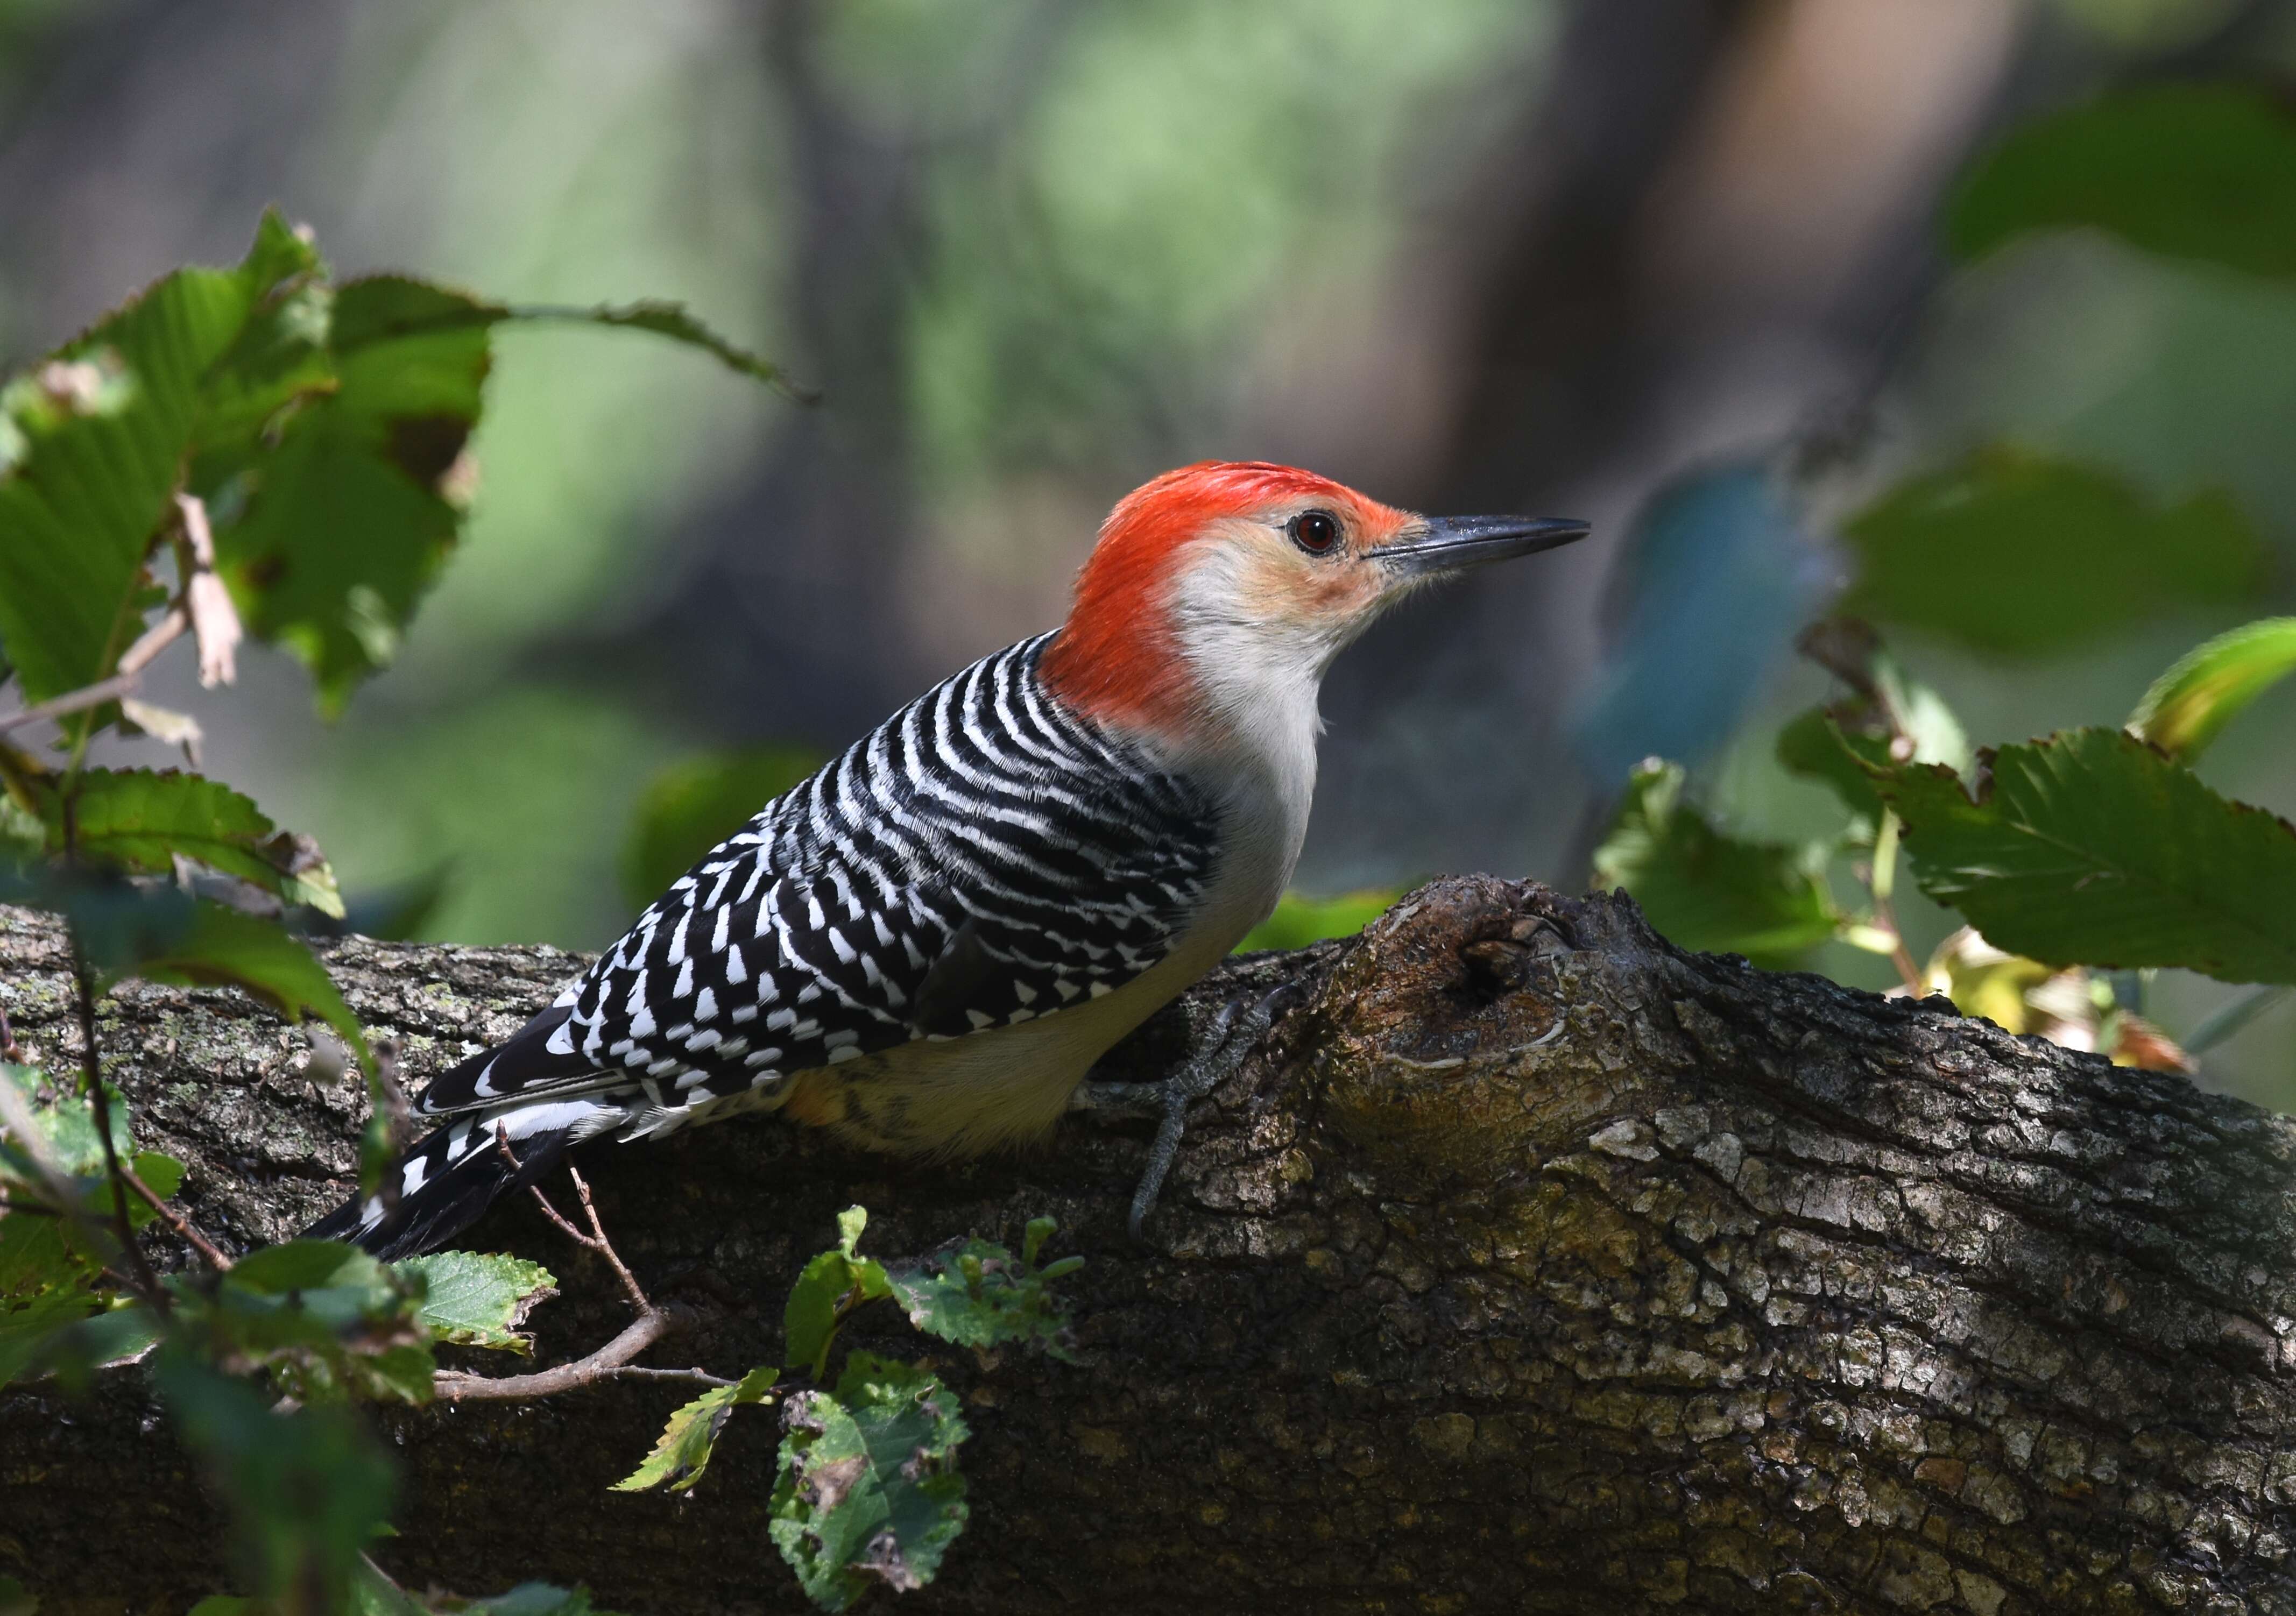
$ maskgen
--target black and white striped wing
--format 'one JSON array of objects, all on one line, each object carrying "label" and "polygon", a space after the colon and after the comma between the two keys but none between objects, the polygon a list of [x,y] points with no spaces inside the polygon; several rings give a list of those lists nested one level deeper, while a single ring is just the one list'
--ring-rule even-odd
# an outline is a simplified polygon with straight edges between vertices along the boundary
[{"label": "black and white striped wing", "polygon": [[1217,811],[1193,785],[1062,706],[1036,682],[1035,667],[1048,636],[990,657],[920,698],[800,787],[778,799],[681,878],[561,1000],[506,1043],[445,1073],[422,1098],[432,1114],[496,1107],[508,1101],[640,1084],[660,1119],[921,1038],[953,1038],[1035,1018],[1112,991],[1163,959],[1200,907],[1215,871]]}]

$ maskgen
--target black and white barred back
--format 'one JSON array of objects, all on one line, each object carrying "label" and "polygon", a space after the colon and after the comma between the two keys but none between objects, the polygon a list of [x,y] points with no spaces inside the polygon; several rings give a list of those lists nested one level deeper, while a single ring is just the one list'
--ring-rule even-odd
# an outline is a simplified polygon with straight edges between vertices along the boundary
[{"label": "black and white barred back", "polygon": [[960,1038],[1052,1014],[1116,989],[1163,959],[1202,903],[1216,873],[1218,806],[1199,788],[1058,701],[1036,676],[1049,633],[989,657],[927,693],[758,814],[672,886],[595,964],[513,1038],[439,1076],[419,1100],[422,1113],[457,1119],[417,1144],[393,1171],[398,1196],[350,1203],[311,1230],[391,1256],[435,1246],[466,1225],[501,1191],[533,1181],[573,1142],[609,1130],[627,1140],[783,1102],[796,1077],[915,1041]]}]

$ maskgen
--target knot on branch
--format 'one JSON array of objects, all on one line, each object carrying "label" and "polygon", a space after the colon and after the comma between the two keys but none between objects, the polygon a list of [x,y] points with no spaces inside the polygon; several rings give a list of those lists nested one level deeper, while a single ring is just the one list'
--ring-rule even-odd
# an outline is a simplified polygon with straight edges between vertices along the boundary
[{"label": "knot on branch", "polygon": [[1374,924],[1337,964],[1315,1000],[1331,1118],[1349,1140],[1390,1171],[1421,1181],[1481,1186],[1536,1167],[1545,1155],[1576,1145],[1607,1115],[1649,1112],[1650,1037],[1637,1019],[1652,1013],[1672,1022],[1659,979],[1669,953],[1628,899],[1601,894],[1570,901],[1536,883],[1471,877],[1447,878],[1418,889]]}]

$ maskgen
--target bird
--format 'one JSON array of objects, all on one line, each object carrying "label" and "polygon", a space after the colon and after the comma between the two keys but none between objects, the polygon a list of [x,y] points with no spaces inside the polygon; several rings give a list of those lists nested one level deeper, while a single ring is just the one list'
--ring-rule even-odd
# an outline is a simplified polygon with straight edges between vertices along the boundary
[{"label": "bird", "polygon": [[1130,1112],[1160,1119],[1129,1222],[1137,1236],[1183,1135],[1186,1106],[1241,1063],[1268,1029],[1274,1002],[1227,1005],[1182,1069],[1158,1083],[1092,1081],[1100,1057],[1233,951],[1286,891],[1303,844],[1316,779],[1319,684],[1335,657],[1385,609],[1431,580],[1576,541],[1588,526],[1566,518],[1417,516],[1302,469],[1258,461],[1206,461],[1157,476],[1114,505],[1079,573],[1064,624],[982,658],[914,699],[708,853],[520,1032],[439,1074],[415,1107],[439,1125],[390,1165],[374,1194],[354,1197],[307,1231],[391,1259],[436,1249],[470,1226],[499,1195],[530,1185],[583,1139],[653,1139],[693,1124],[769,1110],[863,1148],[919,1162],[973,1157],[1046,1140],[1071,1109]]}]

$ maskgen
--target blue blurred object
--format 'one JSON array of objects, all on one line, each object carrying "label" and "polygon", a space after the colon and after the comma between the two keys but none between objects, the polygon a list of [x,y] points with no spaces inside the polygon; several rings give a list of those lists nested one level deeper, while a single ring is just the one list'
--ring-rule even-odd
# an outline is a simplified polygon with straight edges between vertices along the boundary
[{"label": "blue blurred object", "polygon": [[1780,465],[1766,461],[1735,462],[1685,474],[1658,490],[1635,521],[1611,578],[1609,652],[1571,710],[1570,730],[1574,754],[1599,786],[1615,788],[1641,760],[1654,755],[1692,765],[1711,755],[1729,737],[1764,681],[1791,652],[1793,637],[1838,584],[1838,567],[1827,550],[1808,534],[1802,503]]}]

